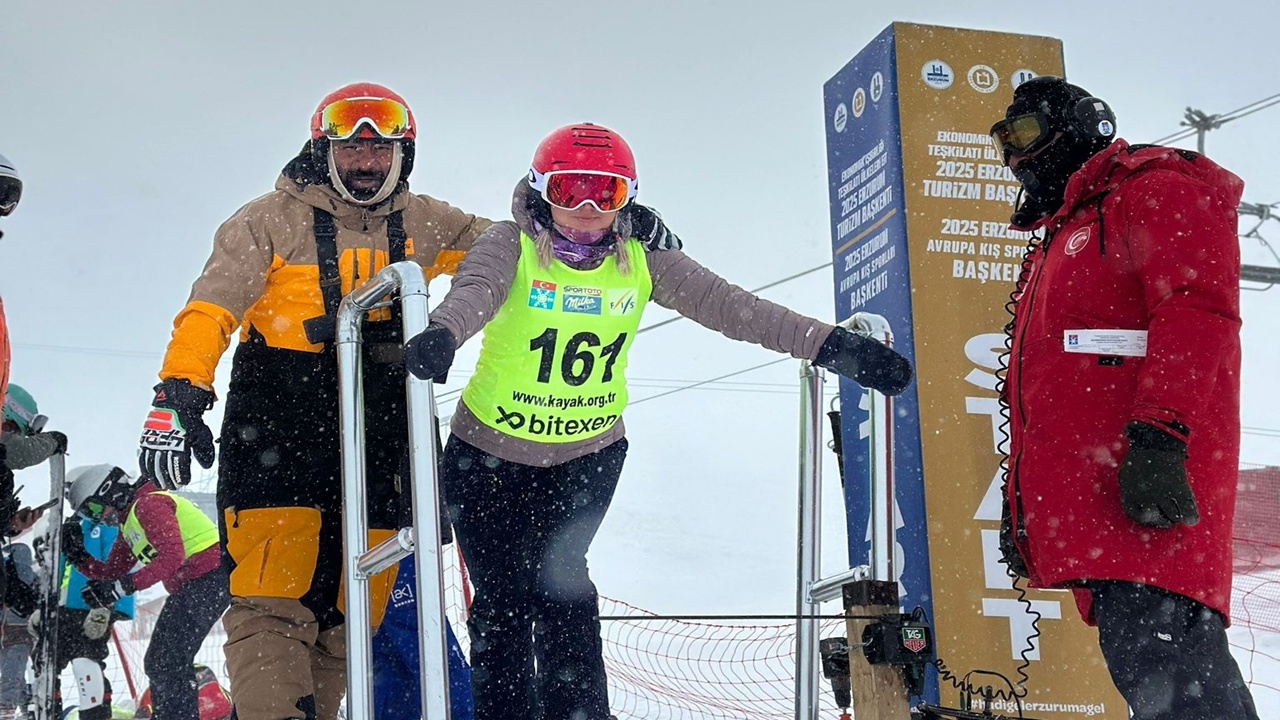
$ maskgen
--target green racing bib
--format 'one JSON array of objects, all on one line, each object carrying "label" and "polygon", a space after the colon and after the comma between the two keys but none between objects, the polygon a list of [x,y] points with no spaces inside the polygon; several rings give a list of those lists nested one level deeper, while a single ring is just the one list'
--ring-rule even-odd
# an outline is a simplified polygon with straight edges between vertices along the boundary
[{"label": "green racing bib", "polygon": [[482,423],[510,436],[542,443],[563,443],[584,440],[603,433],[617,422],[628,400],[625,378],[627,355],[653,287],[642,245],[633,239],[625,241],[632,272],[621,274],[612,253],[595,270],[576,270],[555,259],[548,268],[540,267],[534,242],[527,234],[520,234],[521,253],[512,287],[495,317],[486,325],[476,372],[463,391],[463,401]]}]

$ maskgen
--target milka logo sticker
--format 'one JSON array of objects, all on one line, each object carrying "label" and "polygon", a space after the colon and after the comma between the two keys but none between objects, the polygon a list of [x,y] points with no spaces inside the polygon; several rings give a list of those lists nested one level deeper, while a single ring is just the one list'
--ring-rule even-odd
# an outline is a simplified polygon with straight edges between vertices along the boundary
[{"label": "milka logo sticker", "polygon": [[598,315],[602,314],[603,293],[600,288],[576,286],[564,286],[562,291],[563,297],[562,306],[563,312]]}]

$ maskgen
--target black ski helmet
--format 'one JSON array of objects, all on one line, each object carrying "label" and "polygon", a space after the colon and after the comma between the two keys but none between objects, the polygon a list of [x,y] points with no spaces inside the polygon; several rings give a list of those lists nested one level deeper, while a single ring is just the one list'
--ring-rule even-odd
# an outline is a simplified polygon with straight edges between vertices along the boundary
[{"label": "black ski helmet", "polygon": [[0,217],[7,216],[16,208],[20,200],[22,192],[22,182],[14,165],[4,156],[0,154]]},{"label": "black ski helmet", "polygon": [[1019,118],[1033,116],[1041,123],[1044,136],[1020,150],[1004,148],[1006,165],[1012,154],[1019,152],[1037,153],[1020,160],[1013,171],[1028,195],[1051,212],[1061,206],[1068,179],[1091,157],[1111,144],[1116,135],[1115,115],[1107,103],[1080,87],[1055,76],[1041,76],[1022,83],[1014,91],[1013,101],[1007,108],[1004,121],[992,127],[993,136],[1002,125]]}]

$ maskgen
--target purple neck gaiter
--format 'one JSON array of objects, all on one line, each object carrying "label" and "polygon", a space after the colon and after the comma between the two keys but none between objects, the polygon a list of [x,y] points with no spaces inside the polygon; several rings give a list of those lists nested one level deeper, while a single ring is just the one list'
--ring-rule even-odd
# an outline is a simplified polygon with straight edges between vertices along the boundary
[{"label": "purple neck gaiter", "polygon": [[553,224],[551,232],[552,249],[555,257],[571,267],[578,269],[595,266],[613,251],[617,235],[610,229],[594,231],[582,231],[563,227],[557,224]]}]

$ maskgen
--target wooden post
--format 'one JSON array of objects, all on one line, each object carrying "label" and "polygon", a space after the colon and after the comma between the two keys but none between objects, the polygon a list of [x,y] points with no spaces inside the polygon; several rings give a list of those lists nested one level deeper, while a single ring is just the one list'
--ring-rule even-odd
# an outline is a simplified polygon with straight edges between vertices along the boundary
[{"label": "wooden post", "polygon": [[862,651],[863,630],[875,621],[861,618],[899,613],[897,583],[873,580],[861,580],[843,586],[843,598],[846,615],[851,616],[846,619],[852,692],[853,714],[857,720],[910,720],[910,705],[901,668],[888,664],[870,665]]}]

